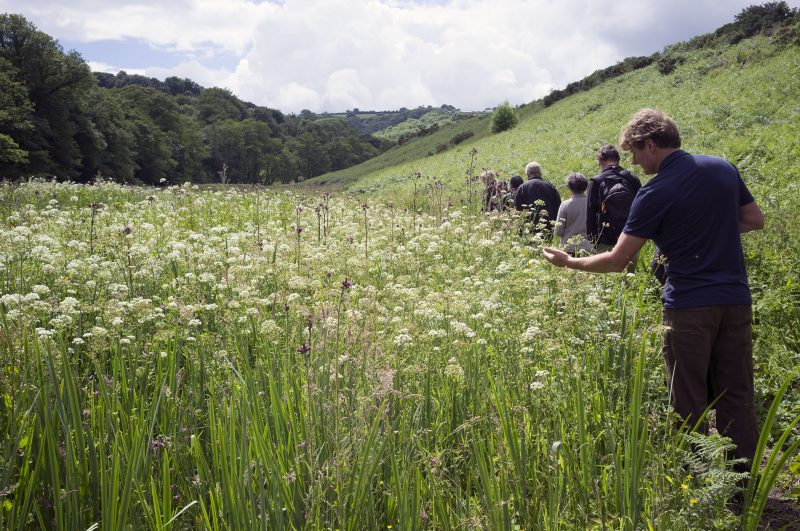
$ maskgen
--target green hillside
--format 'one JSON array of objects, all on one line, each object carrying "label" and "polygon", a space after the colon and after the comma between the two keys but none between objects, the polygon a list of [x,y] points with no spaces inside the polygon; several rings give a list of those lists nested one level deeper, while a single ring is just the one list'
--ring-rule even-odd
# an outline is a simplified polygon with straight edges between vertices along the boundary
[{"label": "green hillside", "polygon": [[[403,108],[392,111],[363,111],[355,109],[339,113],[323,113],[315,115],[319,117],[332,117],[344,119],[351,128],[360,135],[370,135],[395,141],[404,133],[415,130],[419,127],[429,127],[436,123],[440,124],[461,120],[480,113],[464,112],[450,105],[444,104],[439,107],[421,106],[413,109]],[[304,111],[300,114],[314,115],[311,111]]]},{"label": "green hillside", "polygon": [[[308,183],[345,185],[351,191],[391,190],[400,192],[410,189],[409,177],[417,171],[443,181],[451,195],[460,196],[472,148],[477,148],[476,165],[496,169],[505,177],[522,172],[525,164],[534,159],[541,163],[546,177],[565,190],[562,180],[570,172],[596,173],[593,155],[598,146],[607,142],[616,142],[621,128],[633,112],[643,107],[656,107],[673,116],[681,128],[685,150],[723,155],[738,165],[755,192],[767,194],[772,185],[789,182],[789,175],[798,175],[800,148],[796,131],[800,128],[800,56],[796,43],[779,43],[777,38],[759,36],[730,45],[685,51],[679,45],[670,50],[682,60],[670,74],[660,74],[657,64],[622,75],[586,92],[575,94],[546,107],[538,103],[520,109],[520,124],[511,131],[490,136],[488,118],[469,120],[441,130],[437,134],[394,149],[361,165],[339,172],[322,176]],[[463,130],[475,131],[475,136],[443,153],[429,157],[436,145]]]}]

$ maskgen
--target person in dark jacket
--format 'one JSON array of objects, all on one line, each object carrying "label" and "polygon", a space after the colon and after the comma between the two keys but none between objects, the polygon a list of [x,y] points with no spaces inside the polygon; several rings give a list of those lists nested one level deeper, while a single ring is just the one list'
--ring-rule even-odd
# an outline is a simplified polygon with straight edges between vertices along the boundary
[{"label": "person in dark jacket", "polygon": [[531,232],[542,234],[545,241],[549,243],[552,239],[553,231],[553,224],[556,220],[558,209],[561,203],[561,197],[555,186],[542,178],[541,166],[536,162],[530,162],[525,169],[528,180],[519,187],[514,200],[516,210],[529,212],[528,220]]},{"label": "person in dark jacket", "polygon": [[523,178],[519,175],[513,175],[509,181],[509,191],[503,195],[502,202],[502,206],[503,210],[510,210],[511,208],[515,208],[515,199],[519,188],[524,182]]},{"label": "person in dark jacket", "polygon": [[[610,251],[616,245],[628,218],[633,200],[641,187],[641,181],[637,176],[619,166],[620,156],[616,148],[609,143],[598,149],[597,160],[602,172],[590,180],[587,196],[587,236],[597,253]],[[639,253],[635,253],[626,271],[634,273],[639,259]]]},{"label": "person in dark jacket", "polygon": [[[600,148],[597,154],[597,161],[602,172],[590,180],[587,195],[587,237],[595,245],[597,253],[611,250],[616,244],[626,222],[633,199],[642,185],[640,179],[635,175],[619,166],[620,156],[616,148],[609,143]],[[616,204],[606,204],[610,193],[614,195],[616,191],[618,199]]]}]

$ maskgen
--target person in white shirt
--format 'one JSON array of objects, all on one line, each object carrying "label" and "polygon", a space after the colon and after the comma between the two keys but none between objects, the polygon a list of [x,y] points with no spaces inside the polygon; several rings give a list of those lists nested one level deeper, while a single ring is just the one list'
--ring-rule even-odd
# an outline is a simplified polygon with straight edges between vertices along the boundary
[{"label": "person in white shirt", "polygon": [[588,240],[586,231],[587,197],[585,193],[588,186],[588,180],[581,173],[573,172],[566,178],[566,184],[573,196],[562,202],[558,210],[555,234],[561,238],[561,243],[565,251],[574,256],[581,251],[591,252],[592,246]]}]

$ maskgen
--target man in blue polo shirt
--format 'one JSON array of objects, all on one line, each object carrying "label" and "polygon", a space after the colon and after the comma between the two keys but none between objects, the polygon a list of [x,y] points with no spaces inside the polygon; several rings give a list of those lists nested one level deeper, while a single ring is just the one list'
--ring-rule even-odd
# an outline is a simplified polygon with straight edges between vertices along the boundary
[{"label": "man in blue polo shirt", "polygon": [[666,282],[663,294],[663,322],[665,329],[662,348],[668,377],[672,385],[673,404],[678,414],[692,426],[715,399],[717,430],[730,437],[737,446],[734,456],[752,459],[758,441],[754,404],[752,348],[752,309],[740,233],[763,229],[763,215],[735,167],[724,159],[703,155],[692,155],[680,150],[681,142],[676,123],[662,112],[645,108],[635,114],[622,131],[620,142],[622,148],[633,153],[633,161],[649,175],[658,174],[640,189],[631,207],[630,215],[617,244],[611,252],[584,258],[574,258],[556,249],[544,248],[544,256],[553,264],[591,272],[621,271],[648,239],[652,239],[665,257]]}]

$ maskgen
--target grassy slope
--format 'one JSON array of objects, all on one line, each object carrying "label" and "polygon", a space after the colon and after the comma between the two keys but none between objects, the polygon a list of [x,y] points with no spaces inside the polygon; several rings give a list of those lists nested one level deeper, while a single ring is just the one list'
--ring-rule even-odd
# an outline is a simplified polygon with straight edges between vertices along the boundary
[{"label": "grassy slope", "polygon": [[[719,49],[696,50],[687,54],[686,61],[668,76],[660,75],[654,65],[610,81],[590,91],[566,98],[547,108],[532,104],[520,112],[520,124],[511,131],[496,135],[488,135],[490,123],[487,118],[464,121],[430,136],[392,150],[359,166],[312,180],[307,184],[345,186],[352,191],[401,191],[410,189],[409,178],[416,170],[447,183],[456,196],[463,187],[463,178],[469,162],[469,149],[478,148],[477,166],[495,168],[505,177],[521,172],[528,161],[534,159],[543,165],[545,176],[564,190],[563,179],[570,171],[580,171],[589,176],[597,172],[592,154],[604,142],[616,142],[621,128],[633,112],[646,106],[662,109],[676,119],[681,129],[686,150],[723,155],[739,165],[756,194],[762,190],[758,184],[789,183],[789,175],[800,174],[800,146],[796,132],[800,127],[800,56],[796,47],[778,49],[766,38],[759,37]],[[437,145],[466,129],[475,130],[476,136],[440,155],[427,156]]]}]

